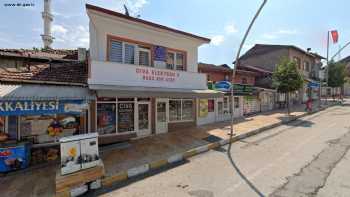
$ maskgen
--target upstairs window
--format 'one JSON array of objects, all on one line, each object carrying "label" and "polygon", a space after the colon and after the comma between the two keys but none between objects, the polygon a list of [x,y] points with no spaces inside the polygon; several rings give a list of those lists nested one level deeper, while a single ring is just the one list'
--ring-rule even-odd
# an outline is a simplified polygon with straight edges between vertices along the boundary
[{"label": "upstairs window", "polygon": [[308,72],[310,72],[310,63],[306,61],[304,63],[304,70]]},{"label": "upstairs window", "polygon": [[301,66],[301,62],[300,58],[296,57],[293,57],[293,60],[296,64],[298,69],[301,70],[302,69]]},{"label": "upstairs window", "polygon": [[184,57],[183,53],[176,53],[176,70],[184,70]]},{"label": "upstairs window", "polygon": [[110,42],[109,59],[110,61],[115,62],[122,63],[123,61],[123,43],[119,41],[112,41]]},{"label": "upstairs window", "polygon": [[125,43],[124,46],[124,63],[129,64],[135,64],[135,45]]},{"label": "upstairs window", "polygon": [[167,65],[167,69],[174,69],[175,62],[174,58],[175,60],[175,53],[171,52],[168,52],[167,55],[167,59],[166,63]]},{"label": "upstairs window", "polygon": [[142,47],[139,47],[139,65],[148,66],[150,66],[151,65],[150,50],[146,48]]},{"label": "upstairs window", "polygon": [[170,51],[168,52],[167,53],[167,69],[185,70],[185,56],[183,52],[174,52]]}]

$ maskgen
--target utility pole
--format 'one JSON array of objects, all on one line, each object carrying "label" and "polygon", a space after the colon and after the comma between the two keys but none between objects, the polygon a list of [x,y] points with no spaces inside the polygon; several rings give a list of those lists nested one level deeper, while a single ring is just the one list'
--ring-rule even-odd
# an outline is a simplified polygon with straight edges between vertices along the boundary
[{"label": "utility pole", "polygon": [[331,32],[327,31],[327,49],[326,64],[326,70],[325,74],[326,82],[326,102],[328,105],[328,81],[329,75],[328,77],[329,67],[329,45],[330,33]]},{"label": "utility pole", "polygon": [[243,38],[238,49],[236,57],[235,64],[232,74],[232,78],[231,93],[231,106],[232,110],[231,115],[230,136],[230,147],[231,145],[233,136],[234,136],[233,126],[234,120],[234,100],[233,95],[234,97],[234,92],[233,87],[236,69],[239,65],[239,59],[241,50],[250,31],[253,25],[263,8],[267,2],[267,0],[263,0],[263,1],[255,15],[252,20],[248,28],[245,33]]}]

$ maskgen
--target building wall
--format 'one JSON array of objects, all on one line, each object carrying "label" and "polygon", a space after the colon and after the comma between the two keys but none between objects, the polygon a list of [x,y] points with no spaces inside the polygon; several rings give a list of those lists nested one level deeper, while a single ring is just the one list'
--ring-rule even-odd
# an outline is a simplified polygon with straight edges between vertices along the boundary
[{"label": "building wall", "polygon": [[[316,63],[315,58],[310,57],[310,56],[303,53],[299,51],[293,49],[289,49],[289,56],[290,60],[293,60],[294,57],[296,57],[300,58],[301,65],[298,66],[299,71],[303,74],[304,77],[309,78],[310,78],[310,75],[312,68],[315,64]],[[305,67],[304,69],[304,63],[305,61],[309,62],[310,68],[308,72],[306,69]]]},{"label": "building wall", "polygon": [[255,85],[255,77],[253,77],[255,76],[245,75],[241,73],[238,74],[237,72],[234,79],[234,83],[237,84],[244,84],[243,82],[245,78],[246,80],[246,84],[251,85]]},{"label": "building wall", "polygon": [[220,81],[224,81],[226,79],[225,76],[228,76],[229,81],[230,81],[232,77],[231,78],[231,73],[217,72],[211,72],[203,71],[199,70],[200,73],[205,73],[207,76],[207,80],[210,81],[216,82]]},{"label": "building wall", "polygon": [[187,55],[186,59],[187,63],[187,71],[192,72],[197,72],[198,67],[197,64],[198,56],[197,47],[205,42],[196,39],[163,30],[156,28],[150,27],[144,24],[138,23],[112,16],[102,14],[92,10],[88,12],[90,20],[90,55],[92,60],[102,61],[106,61],[107,53],[107,35],[116,36],[128,39],[165,47],[180,50],[186,51]]},{"label": "building wall", "polygon": [[274,70],[276,66],[280,61],[283,57],[288,57],[288,49],[279,49],[281,50],[276,50],[260,55],[256,55],[243,60],[240,60],[240,64],[243,66],[244,65],[257,66],[255,67],[263,68],[267,70],[272,71]]}]

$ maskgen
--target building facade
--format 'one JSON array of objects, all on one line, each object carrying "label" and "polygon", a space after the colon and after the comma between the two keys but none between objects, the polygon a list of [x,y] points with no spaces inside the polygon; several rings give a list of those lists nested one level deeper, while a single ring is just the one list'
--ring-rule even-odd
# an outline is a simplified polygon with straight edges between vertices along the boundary
[{"label": "building facade", "polygon": [[96,92],[97,96],[94,112],[92,129],[99,133],[101,143],[111,143],[117,141],[163,133],[197,125],[198,105],[198,98],[216,98],[223,94],[208,89],[206,75],[198,72],[198,47],[211,41],[209,39],[164,26],[109,10],[91,5],[86,5],[87,11],[90,21],[90,58],[88,84],[90,89]]},{"label": "building facade", "polygon": [[285,58],[296,62],[298,69],[303,76],[305,81],[303,88],[296,92],[291,94],[291,103],[301,103],[306,101],[309,97],[315,100],[317,100],[319,96],[319,78],[320,78],[319,74],[322,66],[321,61],[323,57],[315,53],[301,49],[292,45],[275,45],[257,44],[240,57],[240,66],[246,66],[255,67],[266,70],[270,72],[274,71],[280,61]]}]

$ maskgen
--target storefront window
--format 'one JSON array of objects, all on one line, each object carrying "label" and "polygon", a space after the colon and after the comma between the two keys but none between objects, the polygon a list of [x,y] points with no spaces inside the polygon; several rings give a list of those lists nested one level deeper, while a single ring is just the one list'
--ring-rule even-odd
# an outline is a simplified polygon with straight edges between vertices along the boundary
[{"label": "storefront window", "polygon": [[139,114],[138,113],[139,130],[145,130],[149,129],[149,104],[139,104],[138,107],[138,112]]},{"label": "storefront window", "polygon": [[116,133],[116,104],[114,103],[98,103],[97,106],[97,130],[99,134],[109,134]]},{"label": "storefront window", "polygon": [[193,100],[185,99],[178,99],[174,100],[169,100],[169,117],[170,121],[186,121],[193,120]]},{"label": "storefront window", "polygon": [[223,114],[223,102],[219,101],[218,104],[218,114]]},{"label": "storefront window", "polygon": [[193,101],[191,100],[183,100],[182,103],[182,120],[192,120],[193,118]]},{"label": "storefront window", "polygon": [[118,133],[129,132],[135,131],[134,122],[134,103],[118,103]]},{"label": "storefront window", "polygon": [[234,105],[235,109],[239,108],[239,98],[238,97],[234,97]]},{"label": "storefront window", "polygon": [[224,97],[223,100],[224,98],[224,106],[223,106],[226,110],[228,107],[228,97]]},{"label": "storefront window", "polygon": [[181,119],[181,100],[170,100],[169,103],[169,120],[172,121],[180,121]]},{"label": "storefront window", "polygon": [[20,119],[20,130],[21,138],[31,139],[35,143],[42,143],[53,142],[57,137],[61,137],[74,135],[79,134],[82,130],[80,122],[80,115],[72,115],[66,114],[68,115],[43,115],[21,116]]}]

